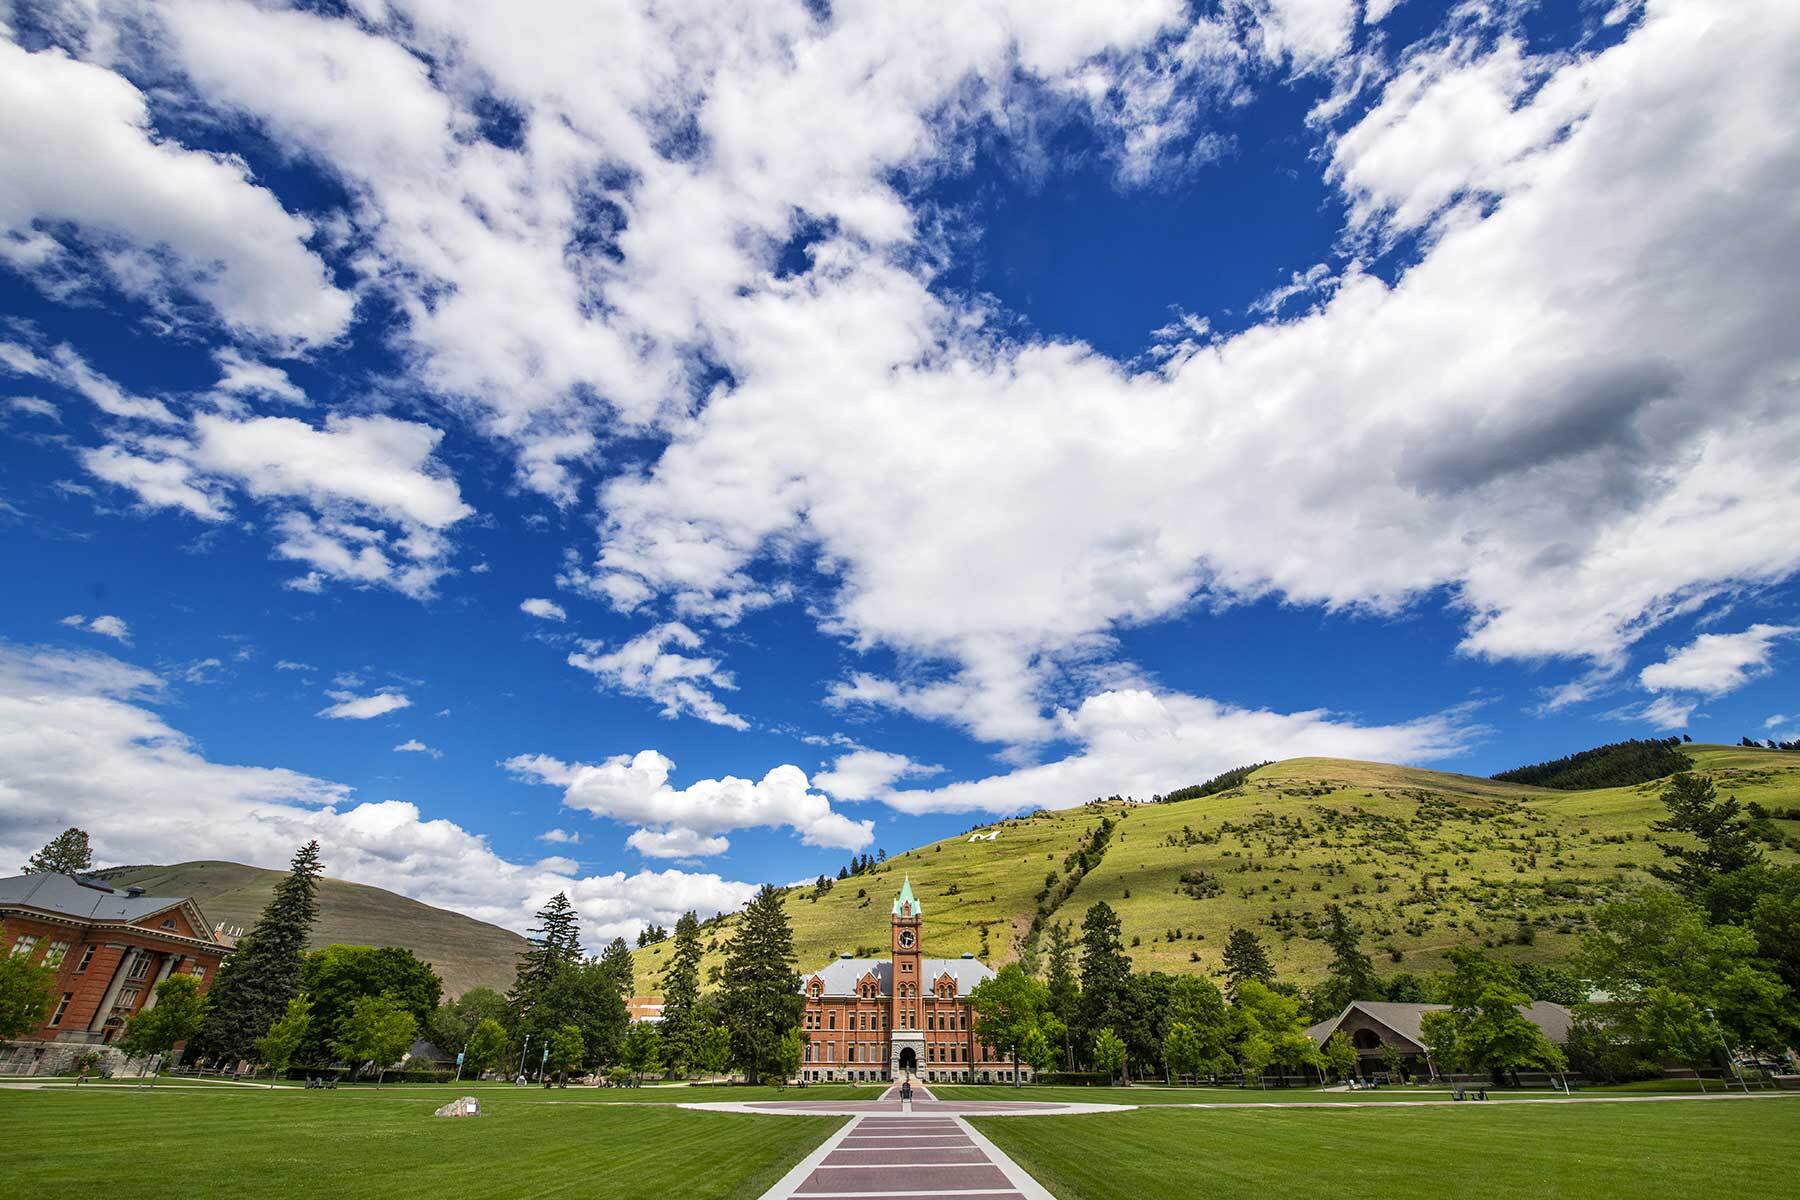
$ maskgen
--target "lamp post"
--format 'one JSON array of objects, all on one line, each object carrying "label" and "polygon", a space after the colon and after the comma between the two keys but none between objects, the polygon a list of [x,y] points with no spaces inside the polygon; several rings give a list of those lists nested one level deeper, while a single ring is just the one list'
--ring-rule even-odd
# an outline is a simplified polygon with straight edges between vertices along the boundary
[{"label": "lamp post", "polygon": [[1724,1036],[1713,1009],[1709,1007],[1704,1010],[1714,1025],[1715,1032],[1727,1056],[1727,1060],[1745,1095],[1749,1094],[1747,1083],[1738,1067]]},{"label": "lamp post", "polygon": [[521,1054],[518,1069],[515,1076],[522,1079],[524,1074],[523,1068],[527,1051],[529,1046],[531,1036],[528,1032],[521,1049]]}]

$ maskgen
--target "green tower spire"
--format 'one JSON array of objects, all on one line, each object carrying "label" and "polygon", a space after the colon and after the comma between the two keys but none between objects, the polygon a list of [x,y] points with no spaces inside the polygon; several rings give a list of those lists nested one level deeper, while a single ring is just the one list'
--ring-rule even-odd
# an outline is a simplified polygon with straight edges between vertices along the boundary
[{"label": "green tower spire", "polygon": [[916,899],[910,886],[910,876],[903,878],[903,886],[893,905],[892,911],[894,916],[898,917],[902,915],[902,905],[911,905],[908,911],[912,917],[922,917],[922,908]]}]

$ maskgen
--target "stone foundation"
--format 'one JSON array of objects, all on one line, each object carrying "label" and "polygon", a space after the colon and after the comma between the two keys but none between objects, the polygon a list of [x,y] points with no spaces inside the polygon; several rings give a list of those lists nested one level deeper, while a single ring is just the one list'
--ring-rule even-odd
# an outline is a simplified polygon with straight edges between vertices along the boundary
[{"label": "stone foundation", "polygon": [[103,1074],[125,1075],[136,1069],[136,1062],[115,1047],[81,1042],[23,1040],[0,1042],[0,1076],[65,1075],[75,1073],[75,1063],[83,1053],[92,1052],[98,1055],[98,1060],[90,1074],[97,1075]]}]

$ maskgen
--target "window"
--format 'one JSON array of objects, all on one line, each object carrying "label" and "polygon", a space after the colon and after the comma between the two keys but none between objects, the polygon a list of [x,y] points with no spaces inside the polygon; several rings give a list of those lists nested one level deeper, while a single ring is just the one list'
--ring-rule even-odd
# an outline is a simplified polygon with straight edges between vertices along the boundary
[{"label": "window", "polygon": [[76,974],[85,973],[96,951],[97,947],[91,944],[84,947],[84,951],[76,969]]},{"label": "window", "polygon": [[205,967],[195,964],[191,973],[197,983],[204,981],[206,973]]},{"label": "window", "polygon": [[140,995],[139,989],[131,987],[122,990],[114,1007],[118,1009],[128,1010],[134,1008]]},{"label": "window", "polygon": [[902,973],[912,973],[912,963],[909,961],[904,961],[901,965]]},{"label": "window", "polygon": [[50,1027],[59,1027],[62,1020],[72,1000],[72,993],[64,992],[49,1023]]},{"label": "window", "polygon": [[148,974],[150,963],[149,954],[139,953],[134,960],[128,976],[131,980],[141,980]]},{"label": "window", "polygon": [[51,943],[46,952],[42,962],[43,967],[54,969],[60,968],[66,958],[68,952],[71,947],[71,943],[65,940],[59,940]]},{"label": "window", "polygon": [[39,939],[34,935],[19,935],[14,944],[11,952],[14,957],[28,956],[34,951]]},{"label": "window", "polygon": [[833,1030],[837,1029],[837,1014],[834,1009],[827,1014],[827,1028]]}]

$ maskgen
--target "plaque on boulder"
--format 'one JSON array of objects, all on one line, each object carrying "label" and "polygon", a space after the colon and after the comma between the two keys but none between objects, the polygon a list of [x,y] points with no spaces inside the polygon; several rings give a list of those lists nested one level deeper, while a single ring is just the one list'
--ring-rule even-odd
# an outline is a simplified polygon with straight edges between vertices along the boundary
[{"label": "plaque on boulder", "polygon": [[480,1115],[479,1100],[472,1096],[463,1096],[437,1109],[435,1115],[439,1117],[471,1117]]}]

